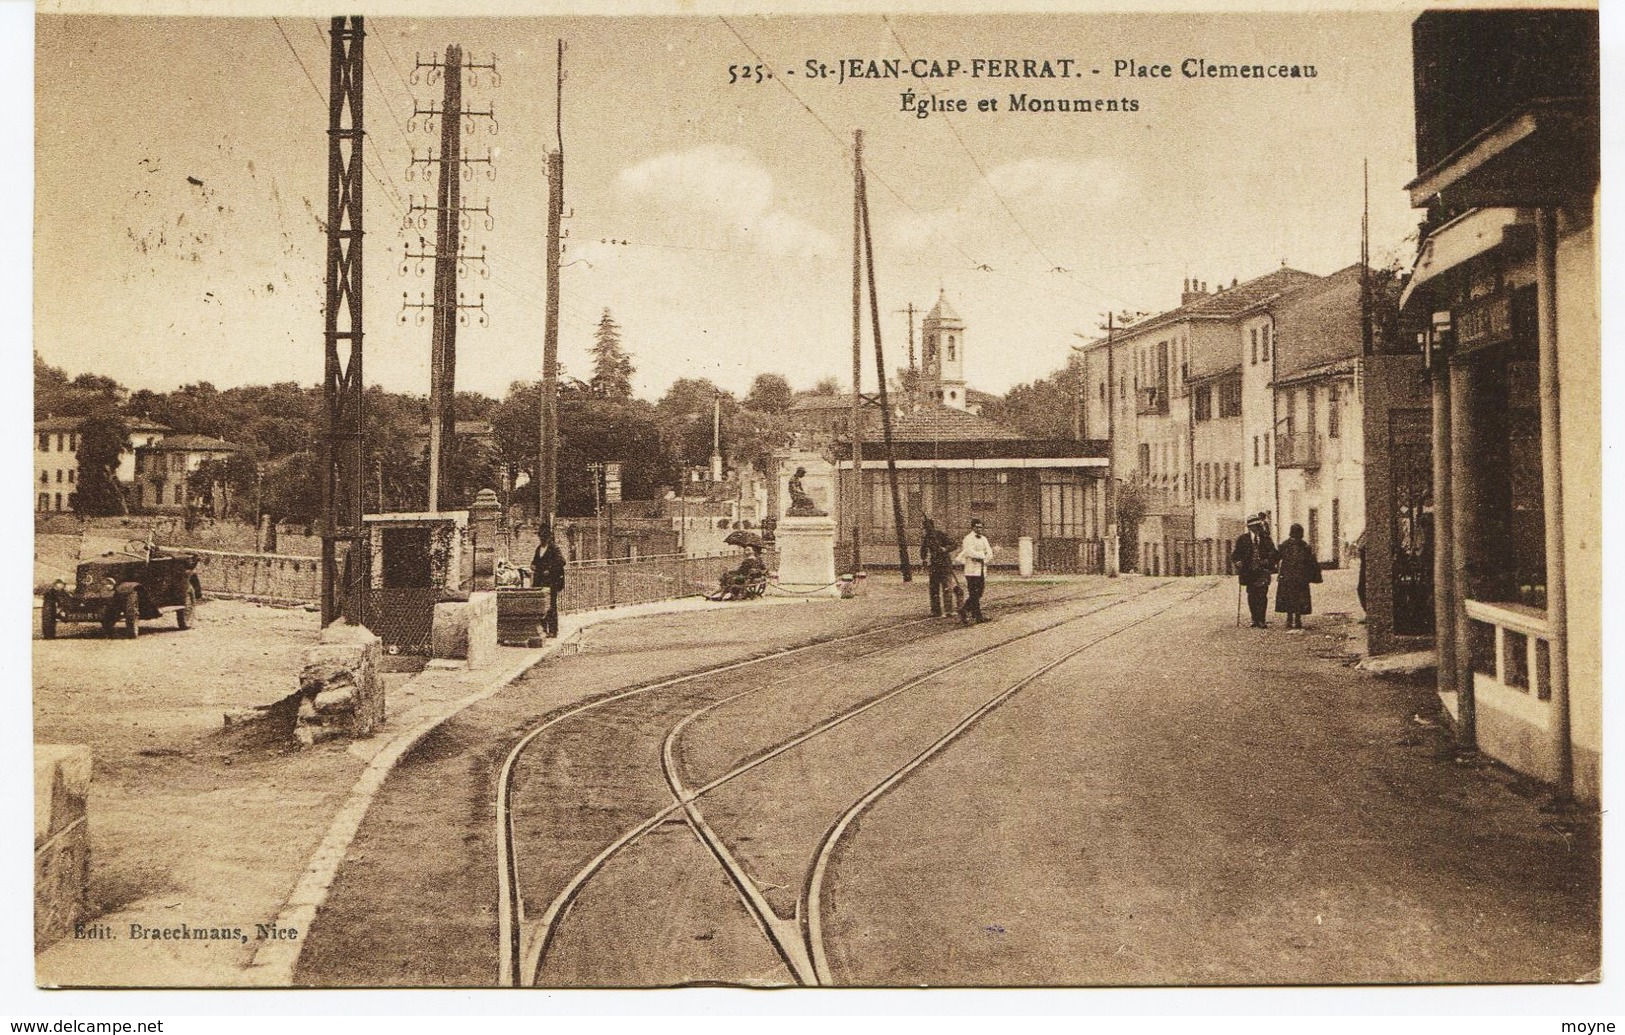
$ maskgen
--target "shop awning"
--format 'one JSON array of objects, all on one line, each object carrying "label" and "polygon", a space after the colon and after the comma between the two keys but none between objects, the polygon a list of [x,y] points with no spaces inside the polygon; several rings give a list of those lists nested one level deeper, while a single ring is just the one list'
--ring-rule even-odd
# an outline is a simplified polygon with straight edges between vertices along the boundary
[{"label": "shop awning", "polygon": [[1520,223],[1519,208],[1498,208],[1476,209],[1445,224],[1430,234],[1424,243],[1415,265],[1412,277],[1401,296],[1400,306],[1403,311],[1419,287],[1440,274],[1501,245],[1505,239],[1507,228]]}]

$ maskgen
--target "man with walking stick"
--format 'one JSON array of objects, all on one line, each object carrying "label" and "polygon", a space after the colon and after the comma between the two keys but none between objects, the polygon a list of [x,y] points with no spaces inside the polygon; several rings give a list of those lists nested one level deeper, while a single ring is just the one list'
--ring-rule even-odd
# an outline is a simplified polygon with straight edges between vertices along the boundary
[{"label": "man with walking stick", "polygon": [[1267,628],[1265,617],[1271,576],[1278,561],[1278,553],[1268,533],[1266,514],[1261,512],[1248,518],[1246,531],[1236,539],[1231,557],[1238,579],[1238,626],[1240,588],[1245,587],[1252,628]]}]

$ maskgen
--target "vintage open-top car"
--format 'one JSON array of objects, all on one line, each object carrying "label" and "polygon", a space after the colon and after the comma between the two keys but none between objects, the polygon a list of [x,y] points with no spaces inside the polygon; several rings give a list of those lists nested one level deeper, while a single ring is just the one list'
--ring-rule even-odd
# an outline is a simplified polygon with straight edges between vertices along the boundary
[{"label": "vintage open-top car", "polygon": [[193,623],[196,602],[201,596],[201,586],[195,571],[199,560],[195,553],[160,549],[138,544],[142,548],[131,555],[113,554],[78,565],[73,588],[60,579],[44,595],[41,614],[41,634],[46,639],[55,638],[58,622],[98,622],[110,636],[121,618],[130,637],[139,635],[139,621],[174,612],[179,628],[188,629]]}]

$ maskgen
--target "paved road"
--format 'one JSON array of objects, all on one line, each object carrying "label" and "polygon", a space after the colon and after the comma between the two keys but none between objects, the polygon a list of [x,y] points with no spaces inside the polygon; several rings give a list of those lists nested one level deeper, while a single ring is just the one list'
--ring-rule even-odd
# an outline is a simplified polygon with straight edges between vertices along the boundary
[{"label": "paved road", "polygon": [[[639,986],[685,983],[914,985],[1424,982],[1582,979],[1597,968],[1596,846],[1588,829],[1543,818],[1505,775],[1442,761],[1442,740],[1410,719],[1430,702],[1424,687],[1375,682],[1316,654],[1324,638],[1233,629],[1231,586],[1216,580],[1125,579],[997,588],[988,625],[905,620],[920,594],[878,593],[865,603],[650,619],[593,633],[582,652],[531,677],[572,682],[585,706],[540,717],[524,683],[451,722],[399,770],[372,812],[305,949],[299,984],[492,985],[505,966],[519,984]],[[493,807],[503,763],[523,739],[511,765],[513,861],[499,869]],[[498,914],[507,873],[519,904],[511,931]],[[759,660],[711,676],[672,678],[754,656]]]}]

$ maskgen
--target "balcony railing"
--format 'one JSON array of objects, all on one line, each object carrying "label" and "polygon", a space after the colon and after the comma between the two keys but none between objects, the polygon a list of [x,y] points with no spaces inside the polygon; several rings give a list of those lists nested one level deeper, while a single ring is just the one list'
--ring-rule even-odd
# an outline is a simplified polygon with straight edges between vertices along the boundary
[{"label": "balcony railing", "polygon": [[1307,469],[1318,469],[1321,464],[1321,446],[1318,437],[1307,434],[1277,434],[1276,441],[1275,466],[1280,469],[1296,468]]}]

